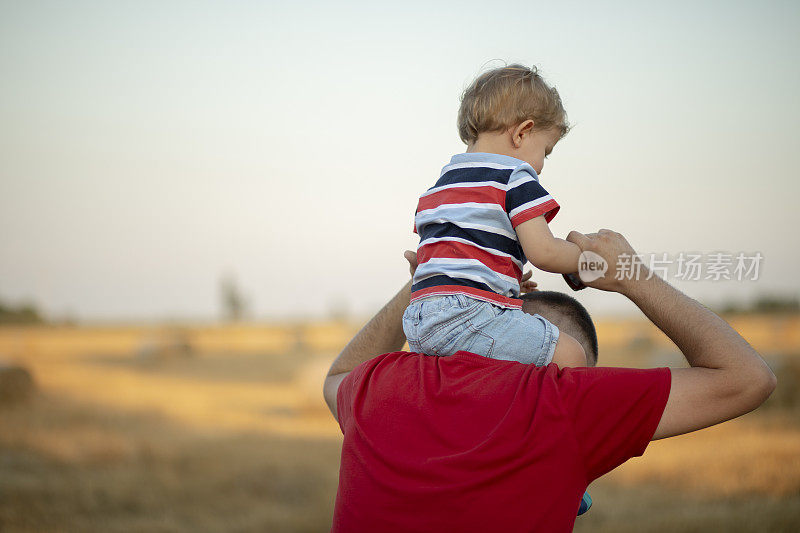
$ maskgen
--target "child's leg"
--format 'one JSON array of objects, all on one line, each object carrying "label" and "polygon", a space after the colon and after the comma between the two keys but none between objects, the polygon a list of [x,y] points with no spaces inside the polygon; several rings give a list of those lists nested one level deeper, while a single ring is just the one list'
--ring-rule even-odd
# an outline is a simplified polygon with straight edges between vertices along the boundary
[{"label": "child's leg", "polygon": [[425,298],[411,303],[403,315],[403,328],[409,345],[409,349],[416,352],[439,356],[448,356],[460,351],[468,351],[486,356],[491,356],[491,339],[469,327],[469,318],[476,315],[486,303],[472,299],[462,295],[445,295]]},{"label": "child's leg", "polygon": [[575,347],[580,345],[573,338],[561,333],[556,326],[538,314],[531,315],[520,310],[494,307],[494,316],[487,316],[487,321],[480,323],[474,322],[473,327],[494,338],[494,349],[491,358],[512,361],[539,366],[545,366],[553,362],[563,365],[569,361],[568,366],[574,366],[580,362]]},{"label": "child's leg", "polygon": [[498,307],[490,303],[460,295],[450,295],[427,298],[413,302],[407,309],[403,318],[403,327],[411,350],[432,355],[447,356],[461,350],[496,359],[508,360],[541,366],[554,362],[560,367],[574,367],[587,366],[586,355],[581,345],[572,337],[559,331],[557,327],[539,315],[529,315],[519,310],[511,310]]},{"label": "child's leg", "polygon": [[411,352],[421,352],[421,348],[419,342],[418,328],[420,320],[419,316],[420,312],[420,306],[419,302],[412,302],[405,310],[402,323],[404,332]]}]

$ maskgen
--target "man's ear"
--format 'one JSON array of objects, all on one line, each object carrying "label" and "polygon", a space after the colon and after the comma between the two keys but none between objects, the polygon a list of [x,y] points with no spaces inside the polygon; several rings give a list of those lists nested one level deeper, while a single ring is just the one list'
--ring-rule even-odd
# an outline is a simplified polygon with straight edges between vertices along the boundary
[{"label": "man's ear", "polygon": [[524,121],[515,127],[512,131],[512,143],[515,148],[519,148],[525,135],[529,135],[532,131],[534,127],[534,121],[530,119]]}]

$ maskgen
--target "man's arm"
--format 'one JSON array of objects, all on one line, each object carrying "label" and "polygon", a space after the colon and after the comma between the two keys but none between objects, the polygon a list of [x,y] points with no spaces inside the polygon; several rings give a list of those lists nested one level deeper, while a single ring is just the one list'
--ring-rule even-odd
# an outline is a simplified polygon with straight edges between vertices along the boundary
[{"label": "man's arm", "polygon": [[402,325],[402,316],[410,301],[411,285],[410,280],[355,336],[344,348],[332,364],[324,383],[323,395],[333,415],[338,421],[337,404],[337,394],[339,386],[346,376],[358,365],[381,354],[401,350],[406,340]]},{"label": "man's arm", "polygon": [[763,359],[740,335],[718,316],[656,276],[647,281],[647,270],[642,266],[640,279],[616,279],[617,258],[624,253],[634,258],[635,252],[622,235],[608,230],[601,230],[596,234],[584,235],[573,231],[566,239],[576,244],[583,250],[590,250],[603,256],[610,267],[604,277],[586,285],[599,289],[620,292],[637,305],[647,317],[669,337],[683,353],[691,367],[687,369],[671,369],[671,389],[666,406],[654,435],[653,440],[690,432],[735,418],[755,409],[767,399],[776,386],[776,378]]}]

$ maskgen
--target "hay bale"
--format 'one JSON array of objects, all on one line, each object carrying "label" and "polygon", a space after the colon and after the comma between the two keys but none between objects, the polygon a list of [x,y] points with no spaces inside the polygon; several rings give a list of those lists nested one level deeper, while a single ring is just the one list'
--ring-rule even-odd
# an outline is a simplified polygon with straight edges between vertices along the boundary
[{"label": "hay bale", "polygon": [[0,361],[0,406],[24,401],[32,397],[35,390],[35,384],[31,373],[24,367],[10,363]]}]

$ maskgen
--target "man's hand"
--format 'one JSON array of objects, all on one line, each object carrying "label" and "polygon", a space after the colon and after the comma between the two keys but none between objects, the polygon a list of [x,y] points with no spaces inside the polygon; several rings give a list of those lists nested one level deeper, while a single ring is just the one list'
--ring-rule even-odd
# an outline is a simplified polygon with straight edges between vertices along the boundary
[{"label": "man's hand", "polygon": [[775,376],[757,352],[729,325],[708,309],[681,293],[657,276],[648,278],[648,269],[639,264],[639,275],[629,279],[625,276],[617,276],[619,258],[624,257],[636,261],[636,252],[621,234],[603,228],[599,232],[585,235],[573,230],[566,239],[574,243],[583,251],[590,251],[602,257],[608,267],[604,276],[585,285],[599,289],[622,293],[641,309],[647,317],[667,335],[683,353],[691,368],[671,369],[671,388],[666,406],[653,438],[657,439],[689,432],[722,422],[749,412],[765,401],[775,387]]},{"label": "man's hand", "polygon": [[534,281],[529,280],[531,279],[533,272],[529,271],[524,273],[520,281],[520,293],[523,294],[535,291],[537,291],[538,284]]},{"label": "man's hand", "polygon": [[[583,234],[573,230],[567,236],[566,240],[575,244],[580,248],[582,252],[588,251],[600,255],[605,261],[608,267],[603,277],[590,282],[584,282],[586,286],[601,290],[624,293],[631,281],[636,280],[624,279],[628,276],[618,276],[617,273],[620,257],[626,257],[633,261],[638,261],[636,252],[624,237],[619,233],[606,229],[600,229],[597,233]],[[638,272],[638,277],[647,278],[648,271],[643,264],[633,272]]]},{"label": "man's hand", "polygon": [[405,250],[404,255],[405,259],[409,262],[409,268],[412,279],[418,266],[417,253],[410,250]]}]

